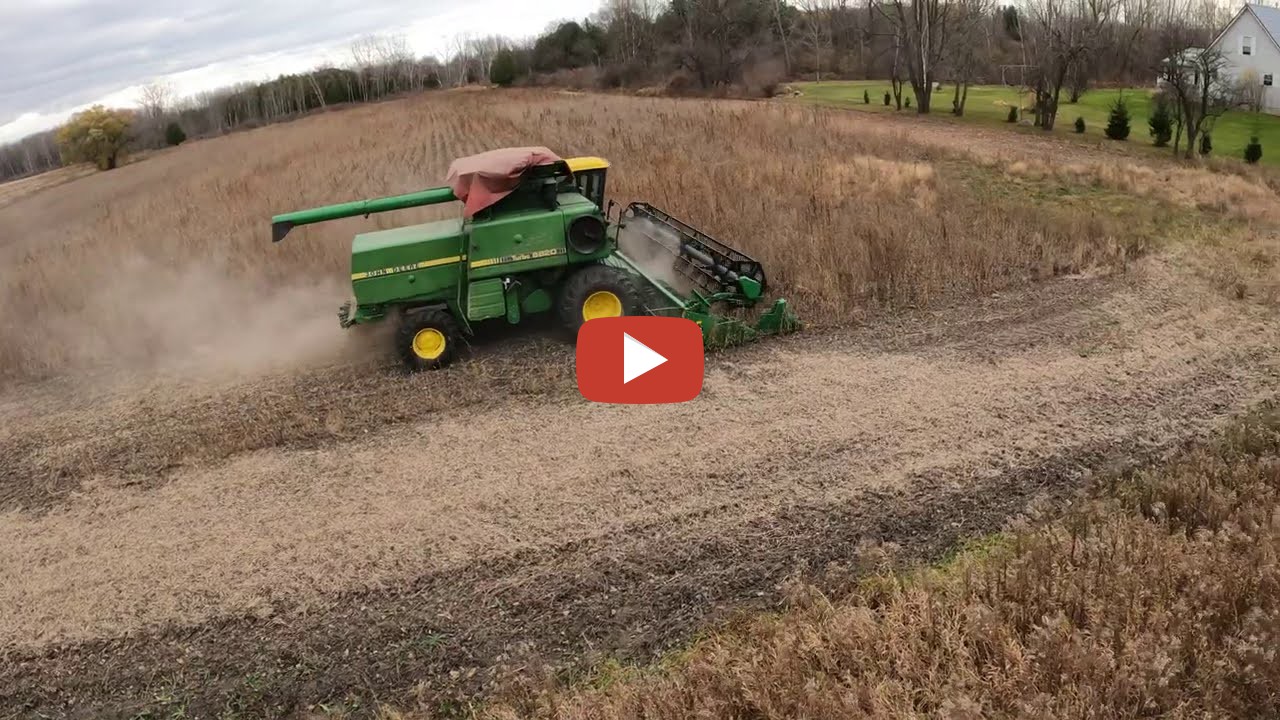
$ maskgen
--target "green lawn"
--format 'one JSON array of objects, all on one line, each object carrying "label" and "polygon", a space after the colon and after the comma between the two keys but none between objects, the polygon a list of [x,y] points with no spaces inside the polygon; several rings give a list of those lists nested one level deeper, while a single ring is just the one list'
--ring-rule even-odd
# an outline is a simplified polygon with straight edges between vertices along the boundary
[{"label": "green lawn", "polygon": [[[1087,137],[1091,139],[1105,138],[1103,133],[1111,106],[1122,93],[1127,102],[1131,119],[1131,134],[1126,142],[1131,145],[1150,147],[1151,139],[1147,122],[1151,104],[1152,88],[1134,88],[1125,90],[1111,89],[1089,91],[1075,104],[1062,103],[1054,133],[1073,135],[1076,117],[1085,119]],[[1212,135],[1214,156],[1241,158],[1251,135],[1257,135],[1264,149],[1263,164],[1280,166],[1280,116],[1232,111],[1218,119]],[[883,96],[890,88],[888,81],[828,81],[820,83],[810,82],[793,84],[803,93],[799,100],[874,112],[893,112],[893,106],[884,107]],[[1001,86],[975,86],[970,89],[963,121],[1011,127],[1006,121],[1009,107],[1019,101],[1020,95],[1015,89]],[[954,86],[944,85],[943,90],[933,95],[933,116],[949,118]],[[863,91],[870,95],[871,104],[864,104]],[[908,85],[903,97],[913,97]],[[1024,100],[1023,107],[1030,106],[1029,100]]]}]

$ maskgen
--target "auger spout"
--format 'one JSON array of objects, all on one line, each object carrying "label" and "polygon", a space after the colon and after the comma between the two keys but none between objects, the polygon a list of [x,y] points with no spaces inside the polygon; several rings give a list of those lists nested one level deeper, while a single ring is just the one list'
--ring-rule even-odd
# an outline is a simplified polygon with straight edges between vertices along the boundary
[{"label": "auger spout", "polygon": [[279,242],[296,226],[316,223],[350,217],[361,216],[409,208],[452,202],[458,200],[450,187],[440,187],[402,195],[356,201],[280,214],[272,217],[272,242]]}]

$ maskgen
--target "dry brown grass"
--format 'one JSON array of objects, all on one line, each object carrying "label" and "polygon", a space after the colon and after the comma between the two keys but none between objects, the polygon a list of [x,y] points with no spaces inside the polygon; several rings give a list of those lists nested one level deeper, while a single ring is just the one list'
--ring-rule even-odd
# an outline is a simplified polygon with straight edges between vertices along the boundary
[{"label": "dry brown grass", "polygon": [[51,188],[66,182],[94,174],[97,170],[91,165],[86,163],[61,168],[33,176],[7,182],[0,183],[0,206],[6,205],[45,189]]},{"label": "dry brown grass", "polygon": [[1077,208],[1063,210],[1025,202],[990,203],[975,183],[938,172],[939,164],[964,155],[915,142],[901,131],[866,126],[854,113],[763,103],[691,101],[526,91],[434,94],[193,143],[120,169],[54,187],[1,208],[0,305],[13,309],[0,317],[0,380],[27,380],[102,367],[150,371],[197,367],[204,371],[251,373],[342,358],[341,336],[331,312],[344,298],[350,237],[362,228],[390,226],[437,215],[440,208],[338,222],[299,231],[278,247],[270,243],[266,225],[272,213],[355,198],[397,193],[440,183],[448,162],[456,156],[503,145],[545,144],[564,154],[599,153],[614,161],[610,193],[619,200],[646,199],[761,257],[777,286],[814,323],[847,323],[875,304],[926,304],[953,293],[983,293],[1045,272],[1066,271],[1114,261],[1132,241],[1122,218]]},{"label": "dry brown grass", "polygon": [[1280,242],[1280,234],[1274,227],[1260,226],[1246,232],[1222,235],[1208,234],[1197,238],[1197,242],[1177,245],[1171,254],[1177,262],[1210,281],[1222,295],[1242,301],[1254,302],[1273,307],[1280,306]]},{"label": "dry brown grass", "polygon": [[630,671],[614,668],[597,678],[597,689],[536,691],[486,714],[491,717],[599,718],[1088,717],[1275,717],[1280,711],[1280,652],[1280,418],[1270,415],[1239,425],[1219,444],[1192,450],[1162,468],[1100,482],[1098,495],[1056,522],[1022,527],[936,571],[895,574],[875,550],[864,555],[872,574],[847,597],[833,599],[800,588],[795,608],[779,617],[753,619],[696,645],[667,670]]},{"label": "dry brown grass", "polygon": [[1052,178],[1076,183],[1093,184],[1131,195],[1154,197],[1188,209],[1226,213],[1248,219],[1280,220],[1280,205],[1275,202],[1274,191],[1263,177],[1251,177],[1245,174],[1212,171],[1208,168],[1170,163],[1150,164],[1121,159],[1104,161],[1064,162],[1019,159],[1006,162],[998,158],[979,159],[989,165],[999,164],[1009,174],[1039,179]]}]

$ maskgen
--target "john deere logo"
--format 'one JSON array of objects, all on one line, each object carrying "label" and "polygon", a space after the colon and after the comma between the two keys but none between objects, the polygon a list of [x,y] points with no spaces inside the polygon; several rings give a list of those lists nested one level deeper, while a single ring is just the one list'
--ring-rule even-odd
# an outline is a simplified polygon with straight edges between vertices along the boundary
[{"label": "john deere logo", "polygon": [[414,263],[352,274],[352,280],[358,280],[374,278],[400,273],[436,267],[460,262],[466,259],[465,256],[459,255]]}]

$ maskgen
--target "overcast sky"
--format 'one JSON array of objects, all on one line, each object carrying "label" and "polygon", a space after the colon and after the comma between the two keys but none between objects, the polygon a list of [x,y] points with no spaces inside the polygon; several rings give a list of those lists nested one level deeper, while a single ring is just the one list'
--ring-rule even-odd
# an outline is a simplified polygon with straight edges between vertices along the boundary
[{"label": "overcast sky", "polygon": [[259,80],[325,63],[348,63],[350,41],[363,34],[403,33],[417,54],[444,56],[449,39],[461,33],[523,37],[538,34],[555,20],[584,17],[597,9],[601,0],[198,0],[188,3],[165,0],[0,0],[0,144],[58,124],[75,110],[96,102],[122,106],[135,105],[140,87],[157,78],[166,78],[181,96],[246,80]]}]

